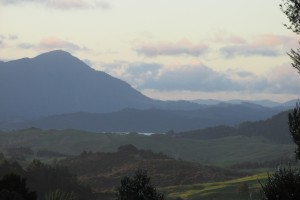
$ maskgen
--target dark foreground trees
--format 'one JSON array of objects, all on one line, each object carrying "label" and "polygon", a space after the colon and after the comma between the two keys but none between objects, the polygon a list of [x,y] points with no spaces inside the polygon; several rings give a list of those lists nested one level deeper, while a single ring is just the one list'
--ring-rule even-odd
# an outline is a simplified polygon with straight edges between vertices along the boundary
[{"label": "dark foreground trees", "polygon": [[[34,160],[28,167],[27,169],[23,169],[18,163],[14,162],[3,161],[0,165],[0,200],[33,200],[37,199],[42,200],[46,198],[49,199],[61,199],[60,197],[65,197],[62,199],[68,200],[68,199],[77,200],[92,200],[96,199],[90,188],[86,186],[81,185],[78,181],[76,176],[69,172],[70,171],[66,168],[58,166],[53,166],[44,164],[38,160]],[[30,191],[34,191],[37,198],[34,198],[26,195],[26,188],[28,187]],[[25,183],[25,179],[20,177],[26,177],[26,186]],[[10,175],[11,173],[16,175]],[[18,194],[20,192],[21,196]]]},{"label": "dark foreground trees", "polygon": [[0,199],[3,200],[36,200],[37,198],[36,193],[29,190],[26,185],[26,179],[21,177],[21,176],[12,173],[4,176],[0,181]]},{"label": "dark foreground trees", "polygon": [[164,200],[164,195],[159,193],[156,189],[151,183],[146,171],[142,170],[138,170],[133,177],[125,176],[121,181],[121,186],[117,189],[116,200]]},{"label": "dark foreground trees", "polygon": [[300,108],[299,101],[291,114],[290,112],[288,117],[289,125],[289,129],[294,142],[296,145],[295,153],[298,160],[300,160]]}]

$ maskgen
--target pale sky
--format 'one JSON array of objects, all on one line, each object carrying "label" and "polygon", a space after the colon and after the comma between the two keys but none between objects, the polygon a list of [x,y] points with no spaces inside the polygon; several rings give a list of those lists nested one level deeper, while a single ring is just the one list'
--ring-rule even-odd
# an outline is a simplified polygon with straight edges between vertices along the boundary
[{"label": "pale sky", "polygon": [[65,50],[84,61],[96,70],[100,70],[125,81],[149,97],[166,100],[187,99],[268,99],[281,102],[300,97],[300,75],[290,65],[291,61],[286,53],[292,48],[298,48],[299,37],[287,29],[282,25],[288,21],[279,8],[280,0],[150,0],[0,0],[0,60],[6,61],[26,57],[34,57],[41,53],[59,49]]}]

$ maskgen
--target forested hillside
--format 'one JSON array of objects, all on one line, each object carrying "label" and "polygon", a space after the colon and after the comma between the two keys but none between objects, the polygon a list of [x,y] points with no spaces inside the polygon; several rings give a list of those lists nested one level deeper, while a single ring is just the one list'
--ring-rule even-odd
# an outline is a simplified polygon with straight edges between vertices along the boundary
[{"label": "forested hillside", "polygon": [[107,153],[102,153],[100,152],[96,153],[82,152],[81,155],[64,159],[60,161],[60,164],[69,168],[74,173],[78,175],[80,180],[84,183],[92,186],[97,191],[111,189],[118,184],[119,180],[124,176],[128,174],[132,174],[139,169],[147,170],[152,178],[154,184],[160,186],[183,185],[195,183],[218,181],[232,179],[243,175],[243,174],[228,170],[216,167],[205,166],[198,163],[177,160],[161,153],[154,153],[149,150],[139,150],[132,145],[120,146],[117,152]]},{"label": "forested hillside", "polygon": [[288,116],[289,110],[278,114],[270,118],[270,119],[252,122],[244,122],[236,126],[222,126],[212,127],[200,130],[196,130],[178,133],[177,135],[178,137],[203,140],[214,139],[222,138],[230,136],[240,136],[255,137],[259,137],[267,139],[277,143],[287,144],[288,143],[293,143],[289,133],[288,122]]}]

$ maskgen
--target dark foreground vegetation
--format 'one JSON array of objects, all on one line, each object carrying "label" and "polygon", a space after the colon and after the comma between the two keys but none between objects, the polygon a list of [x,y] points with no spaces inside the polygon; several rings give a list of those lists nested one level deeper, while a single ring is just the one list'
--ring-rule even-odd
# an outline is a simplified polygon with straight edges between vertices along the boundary
[{"label": "dark foreground vegetation", "polygon": [[79,179],[82,182],[93,187],[94,191],[112,190],[114,186],[116,186],[122,177],[129,174],[133,174],[136,170],[141,169],[147,170],[154,184],[160,186],[184,185],[207,182],[222,181],[240,177],[245,174],[230,170],[218,167],[206,166],[197,163],[185,161],[177,160],[161,153],[154,153],[148,150],[139,150],[132,145],[127,145],[125,146],[121,146],[117,152],[107,153],[88,153],[84,152],[79,156],[70,157],[62,160],[59,163],[64,166],[68,167],[72,172],[78,175]]},{"label": "dark foreground vegetation", "polygon": [[47,165],[38,160],[34,160],[25,168],[21,167],[20,163],[4,160],[0,166],[0,178],[8,174],[13,173],[25,178],[29,189],[36,192],[38,199],[42,199],[50,193],[59,190],[71,194],[78,199],[93,199],[106,196],[110,198],[112,197],[116,187],[122,178],[135,173],[139,169],[147,170],[154,184],[160,187],[179,185],[184,185],[208,182],[223,181],[245,176],[245,173],[241,173],[227,169],[216,167],[206,166],[196,163],[176,160],[161,153],[154,153],[149,150],[139,150],[132,145],[126,145],[119,148],[117,152],[103,153],[82,152],[79,156],[71,156],[55,162],[50,165]]},{"label": "dark foreground vegetation", "polygon": [[[60,166],[51,165],[46,165],[42,163],[38,160],[31,162],[28,167],[24,168],[17,162],[11,162],[4,160],[0,166],[0,176],[2,179],[2,183],[5,183],[5,185],[1,185],[1,194],[4,195],[8,192],[10,193],[15,192],[22,195],[24,197],[29,196],[23,199],[33,200],[35,195],[39,199],[44,199],[53,192],[59,190],[73,195],[74,199],[96,199],[89,188],[79,183],[75,175],[71,174],[68,169]],[[35,192],[25,192],[30,190]],[[23,189],[18,190],[21,186]]]}]

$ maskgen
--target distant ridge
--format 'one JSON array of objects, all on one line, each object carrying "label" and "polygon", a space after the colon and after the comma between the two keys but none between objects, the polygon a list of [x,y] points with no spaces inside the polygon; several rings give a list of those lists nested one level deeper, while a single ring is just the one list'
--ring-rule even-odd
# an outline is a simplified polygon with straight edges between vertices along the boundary
[{"label": "distant ridge", "polygon": [[229,125],[233,126],[245,121],[251,121],[262,120],[270,117],[279,112],[275,109],[263,107],[255,104],[246,103],[238,105],[227,104],[223,103],[214,106],[204,107],[200,109],[188,110],[166,110],[153,108],[144,110],[129,108],[120,111],[108,113],[93,113],[79,112],[59,115],[55,115],[23,123],[8,124],[0,126],[3,129],[19,129],[31,127],[35,127],[45,129],[57,129],[61,130],[66,129],[74,129],[101,132],[137,132],[164,133],[172,130],[177,132],[222,125]]},{"label": "distant ridge", "polygon": [[280,103],[278,102],[265,99],[266,100],[243,100],[239,99],[227,100],[221,101],[223,100],[209,99],[198,99],[194,100],[191,100],[191,103],[192,102],[204,105],[216,105],[220,103],[236,104],[249,103],[260,105],[266,107],[275,107],[279,108],[281,107],[285,107],[285,109],[289,108],[294,107],[297,101],[297,99],[294,99],[286,102]]}]

